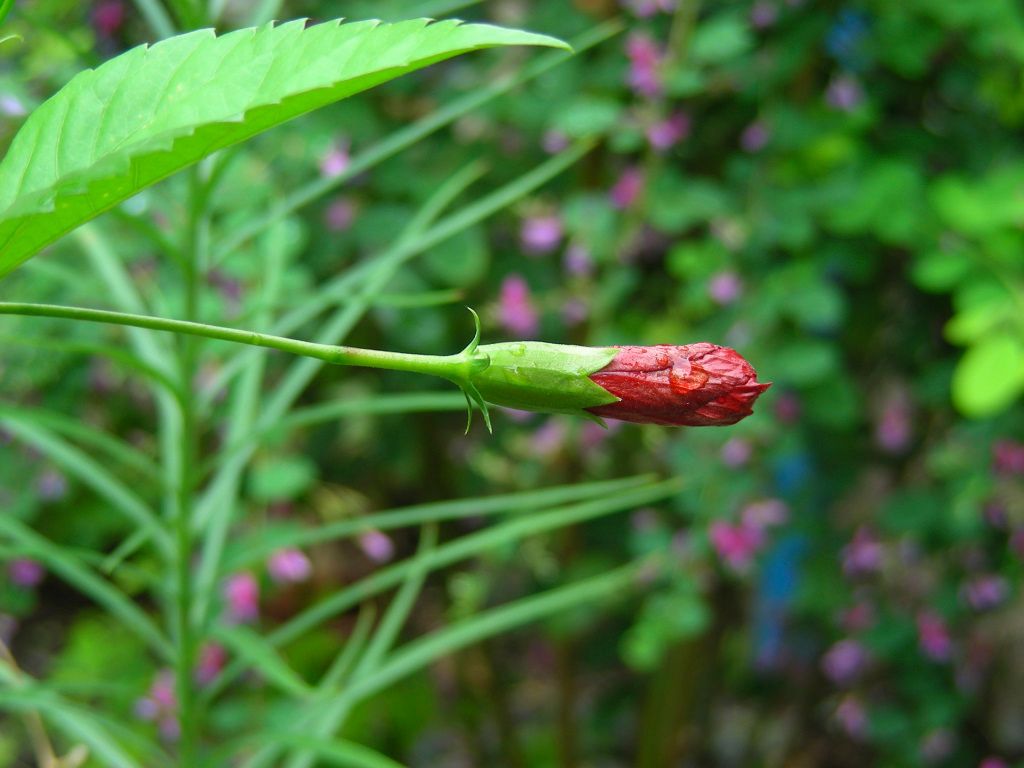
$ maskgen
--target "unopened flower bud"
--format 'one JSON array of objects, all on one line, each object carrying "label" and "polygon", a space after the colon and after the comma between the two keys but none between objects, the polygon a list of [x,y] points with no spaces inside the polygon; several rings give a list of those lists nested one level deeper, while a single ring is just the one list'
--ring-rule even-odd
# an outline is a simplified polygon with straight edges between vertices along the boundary
[{"label": "unopened flower bud", "polygon": [[693,426],[730,425],[751,414],[754,401],[770,384],[756,382],[756,371],[735,350],[706,343],[679,346],[621,347],[594,348],[533,342],[518,342],[480,346],[477,351],[489,362],[471,376],[471,383],[484,402],[525,410],[572,414],[662,425]]},{"label": "unopened flower bud", "polygon": [[721,426],[734,424],[752,413],[753,403],[771,384],[756,382],[756,372],[748,362],[732,349],[708,343],[698,343],[681,346],[660,345],[644,347],[630,346],[618,347],[616,356],[610,363],[589,378],[619,399],[615,402],[590,408],[590,412],[600,416],[634,422],[681,426]]}]

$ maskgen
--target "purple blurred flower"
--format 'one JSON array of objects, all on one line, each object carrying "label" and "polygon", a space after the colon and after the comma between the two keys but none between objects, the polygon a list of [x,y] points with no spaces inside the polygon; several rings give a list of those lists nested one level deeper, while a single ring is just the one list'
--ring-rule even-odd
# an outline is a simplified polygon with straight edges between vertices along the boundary
[{"label": "purple blurred flower", "polygon": [[723,463],[728,467],[735,468],[743,466],[748,463],[752,455],[753,450],[753,446],[751,442],[743,438],[731,438],[725,442],[720,450],[720,457]]},{"label": "purple blurred flower", "polygon": [[11,560],[8,565],[8,573],[11,580],[14,584],[27,589],[33,588],[39,585],[45,576],[45,567],[37,561],[26,557],[22,557]]},{"label": "purple blurred flower", "polygon": [[800,419],[802,412],[802,406],[799,398],[794,392],[782,392],[778,396],[775,402],[774,413],[779,422],[783,424],[794,424]]},{"label": "purple blurred flower", "polygon": [[1024,560],[1024,528],[1021,528],[1014,531],[1011,535],[1009,542],[1011,550],[1020,558]]},{"label": "purple blurred flower", "polygon": [[745,526],[762,531],[784,524],[788,518],[788,506],[779,499],[771,498],[752,502],[746,505],[741,512],[741,520]]},{"label": "purple blurred flower", "polygon": [[324,221],[328,230],[334,232],[342,232],[348,230],[354,221],[356,214],[356,205],[350,197],[340,196],[334,198],[328,205],[324,212]]},{"label": "purple blurred flower", "polygon": [[648,127],[646,134],[648,141],[653,149],[659,152],[666,151],[689,136],[691,127],[691,120],[688,114],[683,112],[677,112],[669,117],[654,123]]},{"label": "purple blurred flower", "polygon": [[36,481],[36,490],[41,500],[50,502],[54,501],[58,501],[65,497],[68,487],[66,477],[59,471],[52,468],[48,468],[39,475]]},{"label": "purple blurred flower", "polygon": [[126,13],[124,3],[120,0],[101,0],[93,6],[91,17],[92,25],[100,37],[109,38],[114,37],[124,23]]},{"label": "purple blurred flower", "polygon": [[963,590],[964,598],[971,607],[979,612],[996,608],[1005,601],[1009,593],[1009,587],[1007,581],[1000,576],[988,574],[974,577],[965,584]]},{"label": "purple blurred flower", "polygon": [[740,144],[743,150],[749,153],[756,153],[762,150],[769,142],[771,135],[767,124],[759,120],[748,125],[743,131],[740,138]]},{"label": "purple blurred flower", "polygon": [[583,424],[581,428],[580,442],[583,449],[589,451],[598,449],[602,445],[612,436],[621,429],[624,422],[618,421],[609,421],[606,428],[596,423],[588,421]]},{"label": "purple blurred flower", "polygon": [[662,62],[663,54],[655,41],[649,35],[637,33],[629,36],[626,43],[626,53],[630,63],[627,81],[630,87],[640,96],[651,98],[658,96],[662,90],[661,76],[659,70]]},{"label": "purple blurred flower", "polygon": [[923,611],[918,614],[916,619],[920,648],[925,655],[934,661],[941,662],[946,661],[950,658],[952,650],[952,641],[947,624],[941,616],[932,611]]},{"label": "purple blurred flower", "polygon": [[862,645],[854,639],[843,639],[834,644],[822,658],[822,669],[831,682],[839,686],[846,686],[853,682],[862,673],[868,662],[868,654]]},{"label": "purple blurred flower", "polygon": [[27,114],[27,110],[21,101],[15,96],[11,94],[2,94],[0,97],[0,114],[13,118],[22,117]]},{"label": "purple blurred flower", "polygon": [[982,518],[990,527],[1000,530],[1005,530],[1008,526],[1008,519],[1007,508],[1003,503],[996,501],[990,501],[985,503],[982,509]]},{"label": "purple blurred flower", "polygon": [[10,646],[14,636],[18,628],[18,620],[10,614],[0,613],[0,641],[5,645]]},{"label": "purple blurred flower", "polygon": [[778,9],[775,3],[770,0],[758,0],[753,6],[750,13],[750,21],[752,26],[756,29],[761,30],[772,26],[776,21],[778,17]]},{"label": "purple blurred flower", "polygon": [[544,151],[550,154],[556,154],[562,151],[568,147],[570,143],[568,136],[563,132],[556,130],[549,130],[542,136],[541,145]]},{"label": "purple blurred flower", "polygon": [[997,473],[1005,475],[1024,475],[1024,444],[1008,439],[1001,439],[994,442],[992,446],[992,456],[994,469]]},{"label": "purple blurred flower", "polygon": [[881,568],[884,552],[883,546],[867,528],[861,527],[855,533],[852,540],[842,551],[842,557],[843,569],[847,576],[854,577],[875,573]]},{"label": "purple blurred flower", "polygon": [[202,646],[198,657],[195,676],[197,682],[201,685],[208,685],[217,677],[224,667],[227,661],[227,652],[223,646],[213,643]]},{"label": "purple blurred flower", "polygon": [[978,768],[1009,768],[1009,764],[1001,758],[994,756],[988,756],[982,760],[979,764]]},{"label": "purple blurred flower", "polygon": [[256,620],[259,615],[259,604],[260,590],[258,580],[251,572],[239,572],[228,577],[223,588],[223,593],[226,603],[228,620],[237,623],[248,623]]},{"label": "purple blurred flower", "polygon": [[628,166],[621,174],[610,190],[610,198],[613,206],[621,210],[627,209],[633,206],[643,191],[645,183],[643,171],[638,166]]},{"label": "purple blurred flower", "polygon": [[860,699],[852,695],[846,695],[840,702],[835,711],[835,717],[840,726],[849,737],[860,740],[867,734],[868,719],[867,712]]},{"label": "purple blurred flower", "polygon": [[502,326],[510,335],[522,337],[531,337],[537,333],[539,325],[538,317],[530,296],[529,288],[524,278],[519,275],[509,275],[504,280],[501,287],[499,303],[499,321]]},{"label": "purple blurred flower", "polygon": [[864,99],[863,89],[858,80],[850,75],[841,75],[833,78],[826,91],[826,102],[832,107],[840,111],[851,112],[861,105]]},{"label": "purple blurred flower", "polygon": [[669,13],[675,9],[677,0],[623,0],[622,5],[639,18],[648,18],[660,12]]},{"label": "purple blurred flower", "polygon": [[351,158],[350,153],[350,141],[346,138],[340,138],[328,151],[321,159],[320,164],[320,169],[322,176],[329,178],[337,176],[345,172],[349,167]]},{"label": "purple blurred flower", "polygon": [[562,315],[567,325],[572,326],[580,325],[588,319],[590,312],[589,306],[586,301],[580,298],[569,298],[564,302],[562,310]]},{"label": "purple blurred flower", "polygon": [[312,572],[312,565],[309,559],[302,551],[295,548],[286,548],[278,550],[271,555],[267,563],[268,571],[272,580],[279,584],[300,583],[308,580]]},{"label": "purple blurred flower", "polygon": [[535,430],[530,440],[531,452],[535,455],[541,457],[548,457],[560,451],[564,444],[567,436],[564,420],[553,418],[549,418]]},{"label": "purple blurred flower", "polygon": [[877,421],[874,435],[876,444],[885,452],[891,454],[899,454],[905,451],[912,439],[911,406],[909,394],[902,388],[895,388],[884,399],[882,409]]},{"label": "purple blurred flower", "polygon": [[840,624],[845,631],[850,632],[856,632],[864,630],[872,626],[875,620],[875,612],[873,606],[869,603],[865,601],[861,601],[842,612],[840,619]]},{"label": "purple blurred flower", "polygon": [[708,293],[712,300],[718,304],[724,306],[733,303],[742,295],[743,289],[742,282],[738,274],[732,271],[723,271],[717,273],[710,278],[708,285]]},{"label": "purple blurred flower", "polygon": [[563,237],[563,227],[561,219],[557,215],[530,216],[523,221],[520,231],[520,240],[525,253],[532,255],[540,255],[549,253],[558,247]]},{"label": "purple blurred flower", "polygon": [[954,735],[946,728],[937,728],[925,735],[920,744],[920,753],[923,760],[929,763],[937,763],[943,761],[951,755],[955,745]]},{"label": "purple blurred flower", "polygon": [[358,542],[360,547],[366,556],[375,562],[380,563],[384,563],[390,561],[394,556],[394,545],[391,539],[387,535],[380,531],[375,529],[371,529],[363,533],[359,537]]},{"label": "purple blurred flower", "polygon": [[566,272],[571,275],[582,277],[589,276],[593,271],[593,262],[591,254],[587,247],[579,243],[574,243],[570,244],[566,250],[564,258],[564,267]]},{"label": "purple blurred flower", "polygon": [[717,520],[710,524],[709,533],[711,544],[722,561],[734,571],[741,572],[748,570],[752,564],[755,557],[763,545],[764,539],[763,530],[743,524],[732,524]]},{"label": "purple blurred flower", "polygon": [[137,701],[134,710],[136,717],[147,722],[156,722],[161,735],[165,741],[173,741],[177,739],[180,733],[177,715],[178,706],[175,691],[175,680],[173,671],[169,669],[164,669],[157,674],[146,695]]}]

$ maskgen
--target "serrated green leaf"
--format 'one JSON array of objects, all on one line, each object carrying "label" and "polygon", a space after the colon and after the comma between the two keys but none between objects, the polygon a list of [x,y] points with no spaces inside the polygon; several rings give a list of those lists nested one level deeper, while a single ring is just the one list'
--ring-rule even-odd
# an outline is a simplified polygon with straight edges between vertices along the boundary
[{"label": "serrated green leaf", "polygon": [[216,38],[212,30],[197,31],[128,51],[94,70],[82,72],[32,114],[15,137],[0,167],[0,273],[5,274],[65,233],[160,180],[225,147],[236,144],[285,121],[427,65],[473,50],[504,45],[566,46],[553,38],[493,26],[421,19],[393,24],[329,22],[306,28],[303,20],[237,31]]}]

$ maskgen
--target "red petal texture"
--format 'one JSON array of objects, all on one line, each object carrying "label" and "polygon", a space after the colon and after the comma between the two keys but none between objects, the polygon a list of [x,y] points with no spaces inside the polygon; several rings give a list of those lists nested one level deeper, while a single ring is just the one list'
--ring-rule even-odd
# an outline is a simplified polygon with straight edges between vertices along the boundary
[{"label": "red petal texture", "polygon": [[689,345],[621,346],[617,355],[607,366],[589,377],[618,398],[619,402],[587,409],[598,416],[639,423],[649,423],[670,426],[721,426],[734,424],[752,413],[753,402],[770,384],[756,382],[756,372],[746,360],[732,349],[708,343],[698,343]]}]

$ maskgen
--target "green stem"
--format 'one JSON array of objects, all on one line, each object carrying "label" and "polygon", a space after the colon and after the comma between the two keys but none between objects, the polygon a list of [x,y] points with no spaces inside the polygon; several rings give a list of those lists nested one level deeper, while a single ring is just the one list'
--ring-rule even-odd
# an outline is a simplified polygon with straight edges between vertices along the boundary
[{"label": "green stem", "polygon": [[[198,429],[193,382],[197,368],[199,351],[195,334],[181,334],[179,349],[179,382],[178,465],[177,490],[172,524],[176,547],[176,600],[174,606],[174,620],[178,644],[175,670],[181,735],[179,753],[181,764],[186,767],[196,765],[199,740],[199,722],[196,709],[197,699],[193,678],[198,651],[199,639],[191,615],[194,593],[192,569],[192,554],[193,546],[191,522],[195,485],[195,468],[198,463]],[[204,192],[200,170],[196,168],[191,171],[190,214],[181,264],[184,289],[184,312],[187,318],[197,318],[202,255],[205,247]]]},{"label": "green stem", "polygon": [[179,320],[103,310],[32,303],[0,302],[0,314],[38,316],[110,324],[156,330],[268,348],[302,356],[314,358],[333,364],[412,372],[436,376],[450,380],[464,379],[473,359],[465,353],[445,356],[411,354],[314,343],[290,338],[184,320]]}]

